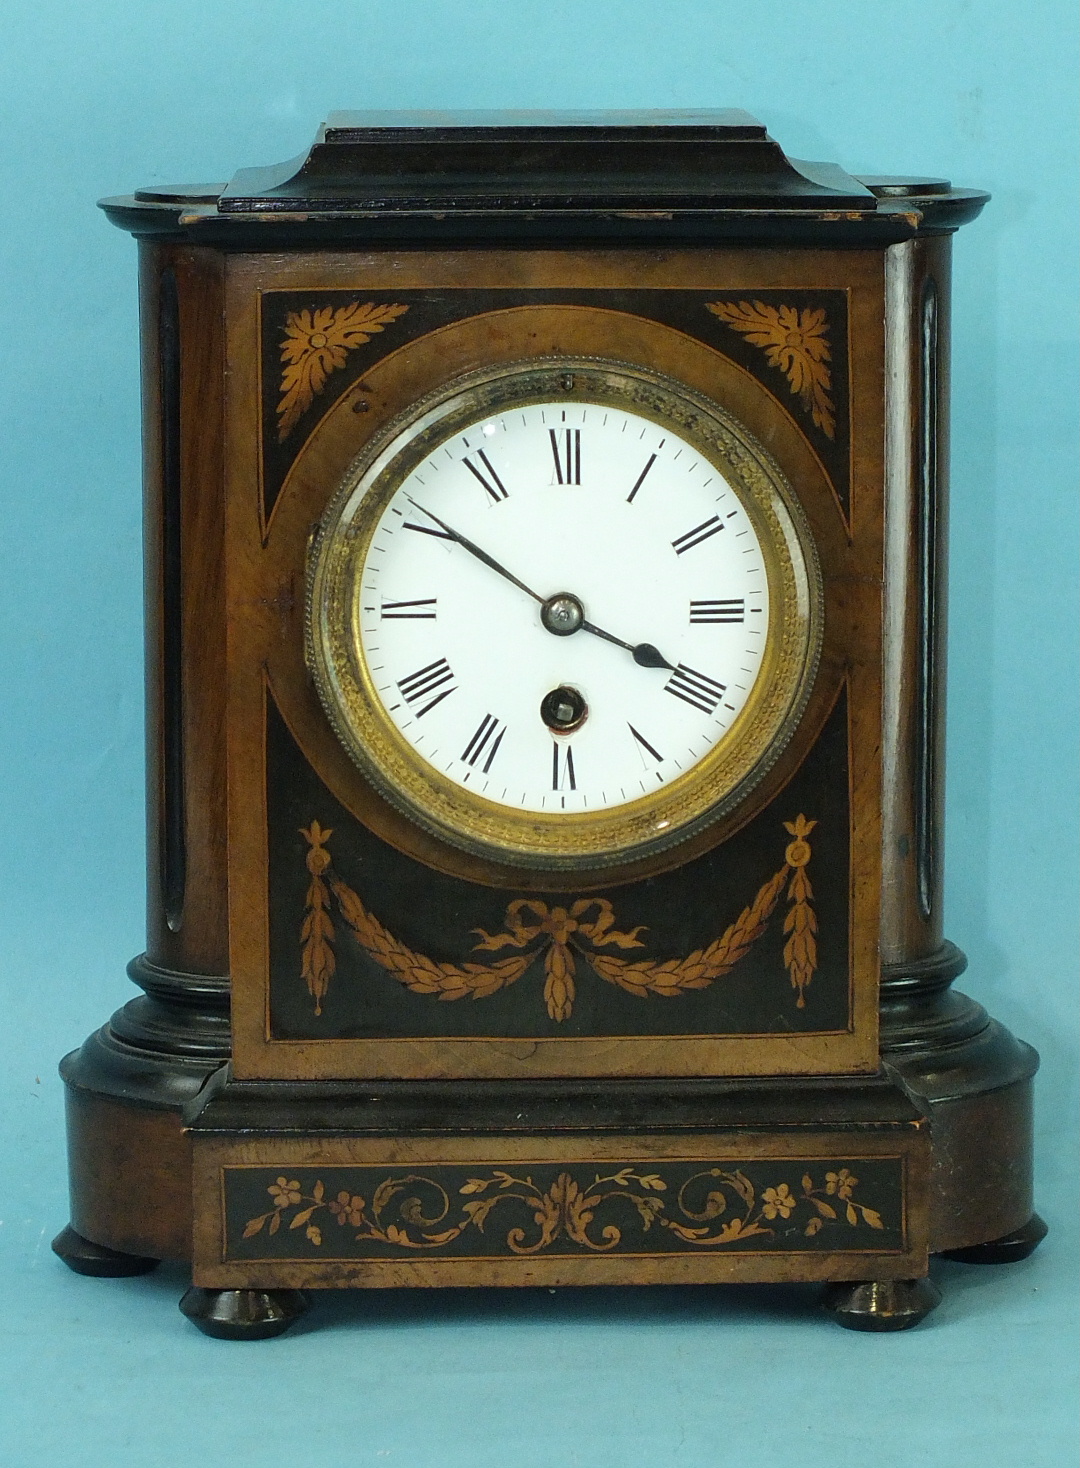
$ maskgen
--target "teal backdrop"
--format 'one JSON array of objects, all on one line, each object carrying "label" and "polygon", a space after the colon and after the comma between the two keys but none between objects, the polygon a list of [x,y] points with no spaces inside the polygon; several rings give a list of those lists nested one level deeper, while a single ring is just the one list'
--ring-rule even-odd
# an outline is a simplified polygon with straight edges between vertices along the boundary
[{"label": "teal backdrop", "polygon": [[[0,1460],[9,1468],[348,1464],[350,1468],[565,1468],[635,1463],[696,1468],[732,1460],[854,1468],[1056,1467],[1073,1460],[1076,996],[1076,27],[1072,0],[573,0],[6,0],[0,11],[0,556],[0,979],[4,1002],[2,1096]],[[846,1334],[818,1319],[806,1291],[735,1289],[355,1295],[322,1302],[308,1331],[250,1348],[205,1340],[178,1316],[179,1271],[124,1282],[74,1277],[47,1249],[67,1217],[59,1058],[131,995],[123,964],[142,947],[143,845],[139,439],[135,247],[94,209],[96,197],[156,182],[224,180],[239,166],[274,163],[303,151],[328,110],[344,107],[728,107],[749,108],[793,155],[837,161],[853,172],[934,174],[993,191],[993,203],[956,241],[946,930],[972,961],[962,986],[1040,1050],[1037,1201],[1053,1232],[1030,1262],[998,1271],[939,1265],[946,1303],[918,1332],[878,1338]]]}]

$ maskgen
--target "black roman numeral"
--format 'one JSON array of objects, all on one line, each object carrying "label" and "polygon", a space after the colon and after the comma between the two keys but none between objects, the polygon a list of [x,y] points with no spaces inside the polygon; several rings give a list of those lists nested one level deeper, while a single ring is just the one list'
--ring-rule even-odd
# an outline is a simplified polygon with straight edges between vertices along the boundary
[{"label": "black roman numeral", "polygon": [[691,601],[689,619],[690,623],[743,623],[745,619],[745,599],[741,598]]},{"label": "black roman numeral", "polygon": [[490,770],[506,731],[506,725],[501,725],[492,715],[486,715],[468,743],[461,757],[463,762],[475,767],[482,756],[486,753],[486,758],[482,766],[482,772],[486,775]]},{"label": "black roman numeral", "polygon": [[632,503],[643,483],[651,468],[656,461],[657,455],[654,453],[649,459],[641,472],[630,493],[627,498],[627,503]]},{"label": "black roman numeral", "polygon": [[627,724],[631,733],[636,742],[640,746],[658,762],[663,762],[664,758],[644,736],[631,725]]},{"label": "black roman numeral", "polygon": [[416,718],[422,717],[456,689],[453,683],[453,673],[444,658],[432,663],[399,681],[397,685],[407,703],[411,705],[422,703],[423,707],[416,709]]},{"label": "black roman numeral", "polygon": [[462,460],[465,465],[480,483],[491,498],[496,504],[508,497],[508,492],[488,458],[485,451],[481,449],[477,453],[476,457],[482,462],[483,470],[479,467],[467,456]]},{"label": "black roman numeral", "polygon": [[572,749],[569,744],[561,745],[553,740],[552,790],[557,791],[566,789],[576,791],[576,781]]},{"label": "black roman numeral", "polygon": [[558,484],[581,486],[581,462],[580,429],[557,430],[552,428],[549,433]]},{"label": "black roman numeral", "polygon": [[702,543],[725,528],[718,516],[714,516],[675,539],[672,544],[676,554],[680,555]]},{"label": "black roman numeral", "polygon": [[726,690],[725,685],[680,663],[668,681],[664,686],[664,690],[706,713],[712,714]]},{"label": "black roman numeral", "polygon": [[403,601],[383,601],[381,607],[381,620],[435,620],[437,598]]}]

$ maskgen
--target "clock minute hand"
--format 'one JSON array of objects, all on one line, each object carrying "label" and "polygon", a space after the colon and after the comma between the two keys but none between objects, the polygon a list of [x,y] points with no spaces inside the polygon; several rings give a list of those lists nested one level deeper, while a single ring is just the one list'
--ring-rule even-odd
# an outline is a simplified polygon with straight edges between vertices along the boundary
[{"label": "clock minute hand", "polygon": [[538,603],[543,604],[544,598],[534,591],[473,542],[450,526],[432,512],[421,505],[410,496],[406,496],[411,504],[419,511],[433,521],[453,540],[459,544],[472,555],[504,578],[516,586]]},{"label": "clock minute hand", "polygon": [[[631,644],[614,636],[584,618],[577,598],[562,594],[553,598],[544,598],[520,580],[480,547],[411,497],[407,496],[410,504],[440,527],[446,535],[491,569],[523,591],[545,609],[543,621],[548,630],[563,635],[579,630],[584,630],[630,652],[638,666],[673,670],[673,667],[651,643]],[[576,619],[576,625],[565,624],[557,627],[548,620],[547,613],[552,604],[565,601],[572,603]]]}]

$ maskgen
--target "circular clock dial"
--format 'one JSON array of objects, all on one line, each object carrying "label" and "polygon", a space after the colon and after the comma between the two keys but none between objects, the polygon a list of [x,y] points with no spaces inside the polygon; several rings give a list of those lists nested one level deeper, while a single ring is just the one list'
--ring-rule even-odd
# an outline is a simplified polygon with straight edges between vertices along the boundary
[{"label": "circular clock dial", "polygon": [[485,415],[427,454],[407,476],[378,519],[360,581],[359,644],[377,694],[403,738],[448,779],[506,807],[535,812],[587,811],[628,805],[694,767],[730,729],[745,706],[762,668],[769,624],[769,589],[762,546],[745,508],[720,471],[674,431],[623,408],[552,400]]},{"label": "circular clock dial", "polygon": [[347,747],[391,798],[453,841],[531,864],[608,861],[685,835],[775,754],[805,685],[813,652],[813,579],[779,471],[716,415],[683,393],[623,369],[578,364],[573,371],[530,366],[505,370],[425,406],[349,477],[327,515],[316,551],[310,619],[312,663],[325,704]]}]

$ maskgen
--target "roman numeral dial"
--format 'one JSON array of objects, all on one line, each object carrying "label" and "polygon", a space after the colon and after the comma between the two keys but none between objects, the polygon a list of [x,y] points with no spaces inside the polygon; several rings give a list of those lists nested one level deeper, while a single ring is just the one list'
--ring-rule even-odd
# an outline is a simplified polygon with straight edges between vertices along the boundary
[{"label": "roman numeral dial", "polygon": [[746,609],[746,598],[741,597],[724,599],[691,601],[689,619],[692,624],[740,624],[745,621]]},{"label": "roman numeral dial", "polygon": [[405,702],[419,719],[428,714],[455,691],[454,676],[446,659],[442,657],[400,680],[396,685]]},{"label": "roman numeral dial", "polygon": [[492,465],[485,451],[481,449],[472,457],[466,456],[463,460],[464,465],[483,488],[492,501],[497,504],[508,497],[508,492],[501,479]]},{"label": "roman numeral dial", "polygon": [[437,616],[437,598],[429,598],[398,601],[383,601],[381,607],[381,620],[435,620]]},{"label": "roman numeral dial", "polygon": [[657,763],[662,763],[664,758],[654,746],[632,724],[628,724],[629,731],[640,748]]},{"label": "roman numeral dial", "polygon": [[479,765],[483,774],[489,774],[506,732],[506,725],[502,724],[492,715],[486,714],[468,742],[461,756],[462,762],[472,767]]},{"label": "roman numeral dial", "polygon": [[677,555],[681,555],[703,544],[712,537],[720,533],[725,527],[719,516],[714,514],[700,524],[678,536],[671,543]]},{"label": "roman numeral dial", "polygon": [[[817,594],[778,471],[767,454],[741,426],[711,420],[709,403],[643,370],[573,359],[568,368],[513,363],[452,382],[379,440],[334,502],[341,521],[334,630],[312,668],[335,729],[390,802],[435,835],[504,864],[567,869],[620,864],[618,854],[682,839],[683,826],[721,805],[730,790],[752,786],[750,761],[765,760],[761,720],[776,718],[776,739],[811,667],[805,609]],[[314,542],[313,599],[318,593],[324,526]],[[319,680],[320,659],[333,665],[333,679]],[[350,690],[348,701],[332,707],[338,687]]]},{"label": "roman numeral dial", "polygon": [[633,503],[657,457],[657,453],[653,453],[646,462],[644,467],[636,479],[632,488],[627,498],[627,503]]},{"label": "roman numeral dial", "polygon": [[551,428],[549,434],[551,449],[554,460],[554,472],[558,484],[581,485],[581,429]]},{"label": "roman numeral dial", "polygon": [[726,685],[711,677],[686,666],[680,663],[664,687],[664,691],[705,713],[712,713],[717,706],[726,691]]},{"label": "roman numeral dial", "polygon": [[557,741],[552,741],[552,790],[557,792],[568,790],[572,792],[577,790],[577,785],[573,749],[569,743],[561,744]]},{"label": "roman numeral dial", "polygon": [[679,433],[627,410],[577,403],[529,403],[465,425],[456,436],[434,437],[385,510],[365,562],[361,615],[366,656],[380,699],[408,744],[442,779],[497,804],[544,815],[615,810],[677,780],[708,756],[735,721],[762,666],[768,628],[769,584],[756,525],[722,471]]}]

